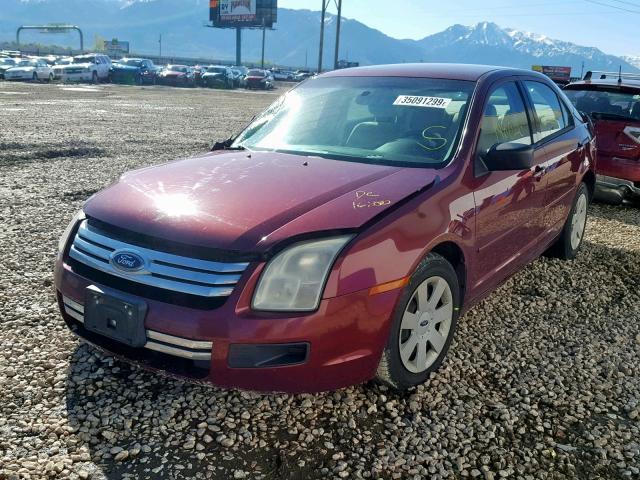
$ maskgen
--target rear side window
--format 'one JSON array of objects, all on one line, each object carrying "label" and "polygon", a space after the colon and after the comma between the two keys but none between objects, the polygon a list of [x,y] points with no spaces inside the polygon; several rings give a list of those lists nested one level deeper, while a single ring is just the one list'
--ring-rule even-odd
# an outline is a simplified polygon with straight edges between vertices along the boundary
[{"label": "rear side window", "polygon": [[534,132],[534,140],[536,143],[563,130],[571,125],[571,120],[566,107],[562,103],[554,91],[546,85],[538,82],[526,81],[524,83],[532,101],[534,110],[537,117],[539,126],[538,130]]},{"label": "rear side window", "polygon": [[523,99],[515,83],[510,81],[497,87],[490,95],[485,107],[481,128],[481,132],[477,150],[478,154],[483,155],[496,144],[507,143],[516,143],[527,145],[532,145],[531,131]]}]

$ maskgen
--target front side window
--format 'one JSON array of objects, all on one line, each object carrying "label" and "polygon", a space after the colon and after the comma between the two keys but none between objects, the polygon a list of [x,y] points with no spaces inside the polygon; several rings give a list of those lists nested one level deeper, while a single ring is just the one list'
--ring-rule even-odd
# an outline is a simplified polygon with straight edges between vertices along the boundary
[{"label": "front side window", "polygon": [[566,109],[562,107],[559,99],[555,92],[548,86],[542,83],[530,81],[525,81],[525,86],[529,94],[532,101],[534,110],[538,120],[539,130],[534,132],[534,141],[538,142],[568,127],[569,125],[569,120]]},{"label": "front side window", "polygon": [[525,145],[532,145],[531,131],[523,99],[517,86],[513,81],[498,86],[490,95],[485,106],[477,152],[481,156],[487,153],[493,146],[504,143],[517,143]]},{"label": "front side window", "polygon": [[352,161],[406,166],[439,168],[448,164],[456,150],[467,109],[467,104],[475,86],[475,82],[422,78],[380,77],[331,77],[314,79],[289,92],[258,117],[235,141],[234,146],[252,149],[313,155]]}]

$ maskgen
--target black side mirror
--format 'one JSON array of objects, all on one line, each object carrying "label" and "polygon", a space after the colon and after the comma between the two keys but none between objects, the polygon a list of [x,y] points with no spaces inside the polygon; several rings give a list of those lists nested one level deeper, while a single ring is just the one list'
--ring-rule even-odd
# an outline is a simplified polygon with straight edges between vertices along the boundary
[{"label": "black side mirror", "polygon": [[522,170],[533,168],[534,162],[534,150],[533,146],[516,143],[504,143],[497,144],[490,148],[486,154],[482,155],[482,159],[489,171],[499,171]]}]

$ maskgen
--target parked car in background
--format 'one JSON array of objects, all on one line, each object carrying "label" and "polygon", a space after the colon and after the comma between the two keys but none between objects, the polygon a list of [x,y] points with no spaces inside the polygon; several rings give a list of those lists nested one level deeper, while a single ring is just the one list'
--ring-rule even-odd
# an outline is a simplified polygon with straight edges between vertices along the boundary
[{"label": "parked car in background", "polygon": [[17,66],[18,60],[15,59],[10,57],[4,57],[0,58],[0,79],[4,79],[4,72],[10,68]]},{"label": "parked car in background", "polygon": [[202,79],[202,75],[206,70],[207,66],[197,65],[193,67],[192,66],[192,70],[194,79],[194,85],[197,86],[203,86]]},{"label": "parked car in background", "polygon": [[269,71],[260,69],[250,69],[247,74],[245,80],[247,89],[261,89],[268,90],[274,88],[273,80],[274,80]]},{"label": "parked car in background", "polygon": [[32,58],[28,59],[21,59],[16,65],[5,70],[4,75],[5,80],[21,80],[44,81],[50,82],[54,80],[54,75],[53,70],[44,59],[38,58]]},{"label": "parked car in background", "polygon": [[164,85],[180,87],[192,87],[195,85],[194,78],[194,73],[192,69],[185,65],[167,65],[160,73],[158,77],[158,83]]},{"label": "parked car in background", "polygon": [[424,382],[441,364],[452,341],[459,316],[546,250],[566,260],[576,257],[583,242],[589,200],[595,184],[593,140],[588,125],[558,87],[541,74],[524,70],[456,64],[405,64],[330,72],[288,91],[236,137],[216,144],[213,153],[130,172],[86,202],[60,238],[54,282],[63,319],[71,330],[89,342],[138,364],[226,387],[289,392],[331,390],[375,378],[400,391]]},{"label": "parked car in background", "polygon": [[234,83],[236,87],[240,87],[242,88],[246,87],[246,76],[248,72],[248,68],[244,66],[233,66],[232,71],[234,75]]},{"label": "parked car in background", "polygon": [[202,76],[202,82],[203,86],[211,88],[225,88],[230,89],[234,88],[234,75],[231,68],[226,66],[212,65],[207,67]]},{"label": "parked car in background", "polygon": [[62,79],[63,73],[63,67],[67,65],[71,65],[73,62],[73,57],[63,57],[58,59],[52,67],[54,72],[54,79],[58,80]]},{"label": "parked car in background", "polygon": [[284,81],[293,81],[294,79],[294,72],[278,69],[271,69],[271,73],[275,80]]},{"label": "parked car in background", "polygon": [[124,58],[112,63],[110,70],[110,80],[115,83],[134,83],[138,85],[149,84],[155,84],[157,80],[159,71],[152,61],[148,59],[138,58]]},{"label": "parked car in background", "polygon": [[72,62],[67,65],[62,65],[59,71],[60,79],[67,82],[88,82],[97,83],[108,80],[111,66],[111,60],[108,56],[101,54],[83,54],[85,55],[74,56]]},{"label": "parked car in background", "polygon": [[594,123],[596,133],[598,149],[597,178],[597,194],[602,199],[618,205],[625,199],[640,200],[640,74],[627,74],[600,72],[588,72],[583,81],[572,83],[565,87],[565,92],[577,109],[589,115]]},{"label": "parked car in background", "polygon": [[315,74],[306,70],[299,70],[295,72],[294,73],[294,80],[298,82],[300,82],[312,77],[316,75]]}]

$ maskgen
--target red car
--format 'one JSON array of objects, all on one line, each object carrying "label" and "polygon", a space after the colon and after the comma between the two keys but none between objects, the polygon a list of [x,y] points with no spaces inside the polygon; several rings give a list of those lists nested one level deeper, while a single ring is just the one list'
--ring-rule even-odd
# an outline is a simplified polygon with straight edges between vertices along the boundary
[{"label": "red car", "polygon": [[168,65],[158,74],[157,82],[163,85],[179,87],[191,87],[195,86],[194,74],[191,67],[183,65]]},{"label": "red car", "polygon": [[245,84],[247,89],[258,89],[269,90],[274,88],[274,83],[273,77],[270,71],[258,69],[250,69],[247,73],[245,80]]},{"label": "red car", "polygon": [[628,74],[597,72],[588,72],[583,81],[573,83],[565,87],[565,93],[578,110],[590,115],[594,123],[598,146],[597,187],[596,192],[597,196],[609,202],[619,204],[625,199],[640,200],[640,74]]},{"label": "red car", "polygon": [[532,260],[549,250],[561,258],[572,259],[581,247],[589,202],[595,185],[593,140],[588,126],[559,89],[543,75],[528,71],[484,66],[421,64],[371,67],[336,71],[308,80],[279,99],[235,138],[216,144],[214,153],[127,173],[119,182],[89,199],[61,238],[55,276],[58,302],[65,322],[76,334],[100,348],[147,367],[224,386],[255,390],[309,392],[335,389],[376,378],[399,390],[420,384],[443,362],[461,314]]}]

